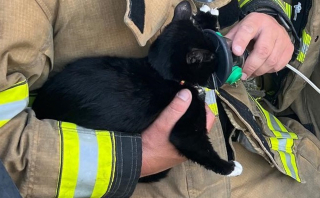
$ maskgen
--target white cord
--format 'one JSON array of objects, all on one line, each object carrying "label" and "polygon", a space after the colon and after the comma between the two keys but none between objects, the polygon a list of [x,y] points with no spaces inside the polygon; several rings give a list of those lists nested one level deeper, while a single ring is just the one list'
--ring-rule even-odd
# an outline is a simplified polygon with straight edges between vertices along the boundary
[{"label": "white cord", "polygon": [[304,79],[307,83],[311,86],[320,94],[320,89],[312,82],[305,76],[299,71],[289,64],[287,64],[286,67],[288,68]]}]

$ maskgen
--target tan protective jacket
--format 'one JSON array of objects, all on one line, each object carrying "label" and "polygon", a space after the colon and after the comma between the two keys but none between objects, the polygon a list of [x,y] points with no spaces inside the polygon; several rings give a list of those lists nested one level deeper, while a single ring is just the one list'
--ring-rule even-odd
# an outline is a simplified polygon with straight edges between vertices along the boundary
[{"label": "tan protective jacket", "polygon": [[[0,158],[24,197],[103,197],[129,197],[134,190],[132,197],[268,197],[319,197],[316,193],[320,191],[320,150],[320,144],[317,138],[296,121],[288,118],[277,118],[265,110],[253,97],[249,96],[241,82],[235,87],[226,85],[216,93],[223,102],[225,111],[236,130],[238,141],[244,145],[246,149],[238,143],[231,143],[236,158],[244,167],[243,175],[232,179],[220,176],[206,170],[195,164],[188,162],[174,168],[166,179],[154,184],[135,184],[140,174],[141,154],[141,138],[123,135],[112,132],[104,132],[81,128],[73,124],[51,120],[37,120],[31,108],[26,108],[29,96],[45,82],[49,76],[61,71],[65,64],[77,58],[87,56],[114,55],[130,57],[140,57],[146,55],[149,45],[160,32],[163,27],[172,19],[174,6],[181,0],[143,1],[130,1],[100,0],[96,1],[52,0],[25,1],[0,1]],[[284,83],[284,87],[278,96],[278,102],[275,106],[269,105],[268,109],[282,115],[289,110],[297,114],[301,122],[307,126],[311,125],[319,135],[317,109],[319,105],[314,105],[318,97],[300,78],[290,72]],[[301,50],[300,61],[296,60],[293,65],[309,76],[315,72],[311,78],[317,82],[317,69],[319,49],[318,38],[320,25],[319,6],[314,0],[302,42],[308,46],[308,50]],[[218,118],[210,134],[212,143],[221,156],[227,157],[225,138]],[[230,2],[226,0],[220,0],[209,4],[213,7],[221,7]],[[138,19],[133,16],[139,16],[139,6],[145,6],[144,19]],[[251,1],[240,1],[241,6]]]}]

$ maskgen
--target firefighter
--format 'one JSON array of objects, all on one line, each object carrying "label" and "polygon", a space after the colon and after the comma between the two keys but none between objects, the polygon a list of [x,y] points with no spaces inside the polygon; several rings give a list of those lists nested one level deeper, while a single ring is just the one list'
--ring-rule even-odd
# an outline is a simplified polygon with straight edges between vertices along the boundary
[{"label": "firefighter", "polygon": [[[224,177],[210,172],[180,156],[167,139],[170,130],[186,110],[192,99],[189,90],[181,91],[154,123],[141,136],[129,136],[123,133],[111,132],[101,133],[92,129],[84,129],[74,124],[55,120],[38,120],[32,110],[26,106],[32,101],[34,92],[51,76],[62,70],[66,63],[81,57],[107,55],[133,57],[145,56],[150,45],[172,18],[174,8],[181,0],[171,0],[153,1],[147,0],[133,1],[99,0],[95,1],[53,0],[19,1],[0,1],[0,158],[23,197],[171,197],[289,197],[317,197],[320,190],[319,170],[320,156],[318,101],[318,94],[298,76],[284,67],[288,62],[314,81],[318,82],[318,67],[320,20],[319,9],[316,1],[308,0],[303,1],[239,0],[206,0],[190,1],[194,12],[204,4],[219,10],[221,31],[224,35],[232,40],[232,52],[240,56],[247,47],[253,43],[252,49],[243,67],[242,80],[235,85],[223,85],[216,93],[220,113],[208,111],[207,118],[209,133],[212,143],[221,156],[239,161],[243,166],[243,174],[237,177]],[[162,171],[170,167],[174,167],[166,178],[157,183],[147,184],[137,184],[139,177]],[[247,84],[254,76],[256,80],[253,86]]]}]

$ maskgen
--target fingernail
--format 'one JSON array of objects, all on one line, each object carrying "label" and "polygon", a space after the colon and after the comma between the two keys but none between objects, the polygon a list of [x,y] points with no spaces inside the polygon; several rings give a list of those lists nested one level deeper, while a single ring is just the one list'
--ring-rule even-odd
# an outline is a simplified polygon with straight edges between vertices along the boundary
[{"label": "fingernail", "polygon": [[242,54],[242,47],[240,46],[236,46],[234,49],[236,53],[241,54]]},{"label": "fingernail", "polygon": [[247,80],[247,74],[246,73],[242,73],[241,80]]},{"label": "fingernail", "polygon": [[184,89],[180,91],[179,91],[177,95],[178,97],[184,101],[187,101],[189,99],[190,95],[188,91]]}]

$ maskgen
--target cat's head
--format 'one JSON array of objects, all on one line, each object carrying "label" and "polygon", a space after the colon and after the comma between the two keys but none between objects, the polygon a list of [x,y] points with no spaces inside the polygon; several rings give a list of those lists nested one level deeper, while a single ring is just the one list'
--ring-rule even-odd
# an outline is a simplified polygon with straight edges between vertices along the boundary
[{"label": "cat's head", "polygon": [[204,86],[206,85],[210,76],[215,70],[217,66],[217,57],[215,53],[216,48],[200,28],[193,24],[191,7],[188,2],[183,2],[176,7],[174,17],[172,21],[163,31],[151,46],[149,51],[148,58],[150,64],[158,71],[160,75],[166,79],[179,81],[185,81],[192,84],[198,84]]}]

